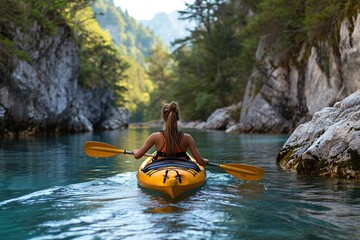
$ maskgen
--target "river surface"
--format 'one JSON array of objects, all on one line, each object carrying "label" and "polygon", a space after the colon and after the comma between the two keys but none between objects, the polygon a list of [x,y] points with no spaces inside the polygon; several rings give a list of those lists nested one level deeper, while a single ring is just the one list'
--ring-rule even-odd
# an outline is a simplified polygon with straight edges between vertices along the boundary
[{"label": "river surface", "polygon": [[261,167],[266,171],[262,181],[245,181],[235,178],[219,169],[207,166],[207,181],[202,187],[173,200],[164,195],[141,188],[136,182],[136,171],[142,160],[136,160],[130,155],[119,155],[108,158],[92,158],[85,155],[83,149],[85,142],[91,140],[106,142],[128,150],[140,147],[147,135],[156,129],[140,128],[132,128],[124,130],[100,132],[44,138],[26,139],[0,139],[0,239],[212,239],[360,239],[360,182],[319,177],[298,175],[289,171],[285,171],[278,167],[275,159],[277,153],[287,139],[288,135],[259,135],[229,134],[219,131],[205,131],[185,130],[193,135],[203,156],[215,163],[245,163]]}]

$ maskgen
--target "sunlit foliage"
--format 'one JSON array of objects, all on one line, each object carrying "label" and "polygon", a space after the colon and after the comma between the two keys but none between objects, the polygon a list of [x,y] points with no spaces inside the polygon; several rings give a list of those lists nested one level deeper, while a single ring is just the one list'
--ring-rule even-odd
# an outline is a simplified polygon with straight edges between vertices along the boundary
[{"label": "sunlit foliage", "polygon": [[128,90],[125,100],[125,105],[127,109],[131,112],[131,121],[141,121],[146,120],[142,117],[149,106],[150,98],[150,94],[152,93],[154,86],[152,82],[149,77],[141,66],[136,62],[128,57],[127,56],[126,60],[130,63],[130,67],[126,72],[127,76],[126,87]]},{"label": "sunlit foliage", "polygon": [[125,72],[127,79],[124,86],[129,90],[125,98],[125,105],[130,111],[132,121],[143,121],[151,119],[153,106],[154,102],[151,100],[151,96],[157,95],[153,91],[157,89],[159,82],[152,76],[148,76],[151,71],[148,71],[149,63],[147,59],[152,52],[155,45],[162,49],[166,49],[165,44],[148,29],[140,24],[126,12],[123,12],[119,7],[115,7],[114,3],[109,0],[98,0],[93,7],[97,20],[102,28],[106,30],[111,36],[114,43],[120,48],[120,52],[130,65],[130,68]]},{"label": "sunlit foliage", "polygon": [[80,33],[77,38],[80,48],[80,55],[81,59],[80,64],[80,82],[85,86],[89,87],[95,85],[99,85],[103,84],[107,86],[122,86],[117,83],[125,78],[125,71],[128,67],[128,65],[121,57],[119,49],[112,43],[112,39],[108,32],[104,31],[99,25],[97,21],[92,17],[93,13],[92,9],[89,7],[78,12],[75,18],[79,21],[76,25],[76,30]]},{"label": "sunlit foliage", "polygon": [[160,119],[160,109],[164,103],[172,101],[172,99],[169,99],[169,92],[174,86],[175,79],[173,74],[174,68],[174,62],[172,58],[170,53],[160,46],[154,46],[151,52],[149,57],[147,58],[147,62],[148,68],[147,73],[149,77],[152,81],[154,85],[153,91],[150,97],[149,108],[145,110],[144,115],[145,119]]}]

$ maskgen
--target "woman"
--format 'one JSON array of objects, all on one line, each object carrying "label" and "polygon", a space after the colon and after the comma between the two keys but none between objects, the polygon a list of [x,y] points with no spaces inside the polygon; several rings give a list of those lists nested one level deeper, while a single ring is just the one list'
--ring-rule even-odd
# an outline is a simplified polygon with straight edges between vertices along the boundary
[{"label": "woman", "polygon": [[173,102],[164,105],[162,109],[162,117],[165,124],[165,128],[163,131],[152,133],[147,139],[141,148],[133,150],[134,157],[137,159],[141,158],[154,144],[157,152],[155,159],[160,159],[163,157],[170,157],[172,156],[180,158],[187,159],[186,154],[187,149],[189,149],[197,163],[203,166],[207,164],[208,160],[203,158],[199,152],[197,148],[194,140],[192,136],[188,134],[178,131],[177,121],[179,120],[179,112],[177,104]]}]

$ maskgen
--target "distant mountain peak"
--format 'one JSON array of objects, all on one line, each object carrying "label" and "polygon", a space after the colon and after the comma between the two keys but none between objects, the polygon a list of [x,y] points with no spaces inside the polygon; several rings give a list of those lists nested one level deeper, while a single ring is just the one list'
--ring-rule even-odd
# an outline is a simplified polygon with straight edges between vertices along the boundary
[{"label": "distant mountain peak", "polygon": [[154,17],[150,20],[139,20],[140,23],[147,27],[152,31],[165,42],[170,46],[172,42],[176,39],[183,38],[189,35],[188,28],[194,27],[194,24],[188,21],[179,20],[179,12],[175,11],[168,14],[164,12],[160,12],[154,15]]},{"label": "distant mountain peak", "polygon": [[164,12],[158,12],[160,13],[156,13],[153,18],[154,19],[160,17],[166,17],[169,15]]}]

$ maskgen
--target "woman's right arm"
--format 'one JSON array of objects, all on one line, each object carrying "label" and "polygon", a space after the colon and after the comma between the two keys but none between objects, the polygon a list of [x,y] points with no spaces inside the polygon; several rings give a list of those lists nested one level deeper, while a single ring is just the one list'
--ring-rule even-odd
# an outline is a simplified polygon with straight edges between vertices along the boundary
[{"label": "woman's right arm", "polygon": [[190,135],[188,135],[188,147],[192,154],[192,155],[195,159],[201,166],[205,166],[208,162],[208,160],[202,157],[198,150],[195,142],[192,136]]},{"label": "woman's right arm", "polygon": [[133,153],[135,158],[138,159],[139,159],[144,156],[147,151],[154,145],[155,145],[156,139],[156,134],[154,133],[152,133],[147,139],[143,145],[140,149],[135,149],[131,152]]}]

